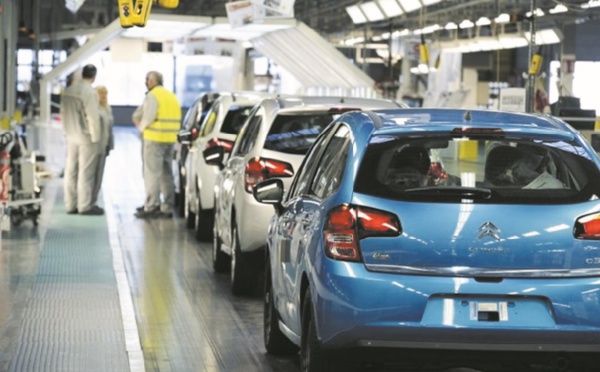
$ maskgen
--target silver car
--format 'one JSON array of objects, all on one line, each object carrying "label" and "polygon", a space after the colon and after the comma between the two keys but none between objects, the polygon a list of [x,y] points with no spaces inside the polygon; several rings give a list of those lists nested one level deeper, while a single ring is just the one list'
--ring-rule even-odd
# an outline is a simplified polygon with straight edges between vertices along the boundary
[{"label": "silver car", "polygon": [[[200,127],[196,133],[189,133],[189,142],[191,143],[185,166],[185,200],[184,211],[187,227],[195,230],[196,240],[209,240],[212,232],[213,203],[214,199],[213,190],[218,171],[216,167],[207,165],[203,158],[202,154],[205,149],[217,146],[227,153],[231,150],[237,134],[246,120],[251,110],[267,94],[254,92],[222,92],[206,114]],[[186,142],[186,136],[180,133],[180,141]]]},{"label": "silver car", "polygon": [[222,158],[223,151],[216,149],[205,152],[205,160],[212,164],[221,164],[222,171],[217,175],[214,188],[215,212],[213,239],[213,267],[218,272],[224,271],[231,267],[231,287],[234,294],[248,293],[255,288],[257,275],[264,263],[262,255],[265,244],[268,223],[273,214],[272,206],[257,203],[252,194],[252,187],[263,180],[275,177],[281,178],[286,188],[289,187],[293,174],[297,170],[309,148],[323,129],[338,116],[344,112],[365,109],[385,109],[404,107],[404,105],[388,100],[333,97],[289,97],[287,98],[268,98],[261,101],[252,111],[249,118],[237,137],[228,160],[223,165]]}]

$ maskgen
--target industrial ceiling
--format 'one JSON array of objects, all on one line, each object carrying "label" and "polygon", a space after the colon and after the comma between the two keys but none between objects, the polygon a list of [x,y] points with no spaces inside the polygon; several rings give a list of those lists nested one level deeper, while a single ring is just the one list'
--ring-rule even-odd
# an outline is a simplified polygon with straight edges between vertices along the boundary
[{"label": "industrial ceiling", "polygon": [[[520,20],[525,20],[524,16],[531,8],[533,1],[538,8],[546,10],[546,16],[538,18],[539,24],[559,28],[566,24],[586,22],[600,18],[600,7],[581,8],[587,4],[600,5],[600,0],[443,0],[439,1],[419,0],[421,4],[431,4],[395,17],[362,24],[354,24],[346,11],[346,7],[367,2],[360,0],[296,0],[294,7],[295,18],[301,21],[321,34],[327,40],[335,42],[348,37],[353,34],[366,32],[370,35],[398,29],[417,29],[433,24],[443,25],[449,22],[466,19],[476,20],[482,17],[494,18],[501,13],[510,13]],[[65,0],[22,0],[20,4],[20,22],[31,28],[32,19],[32,9],[37,9],[41,14],[38,33],[44,41],[53,40],[55,44],[63,38],[55,37],[66,31],[103,28],[118,17],[117,0],[85,0],[75,14],[68,10]],[[225,0],[180,0],[177,8],[173,10],[164,9],[154,6],[151,12],[209,17],[226,17]],[[547,11],[560,3],[570,11],[551,15]],[[22,37],[18,42],[27,43],[27,37]]]}]

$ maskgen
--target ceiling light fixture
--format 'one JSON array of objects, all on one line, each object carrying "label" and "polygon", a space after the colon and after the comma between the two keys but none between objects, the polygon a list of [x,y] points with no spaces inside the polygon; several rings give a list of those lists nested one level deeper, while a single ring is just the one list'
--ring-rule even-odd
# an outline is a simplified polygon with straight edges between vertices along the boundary
[{"label": "ceiling light fixture", "polygon": [[474,23],[478,26],[486,26],[491,24],[491,20],[489,18],[485,17],[481,17]]},{"label": "ceiling light fixture", "polygon": [[[538,8],[536,8],[534,12],[536,17],[541,17],[545,15],[544,11],[542,9]],[[529,18],[532,16],[532,12],[530,11],[526,13],[526,17]]]},{"label": "ceiling light fixture", "polygon": [[509,23],[510,21],[510,15],[507,13],[503,13],[494,19],[494,22],[498,24]]},{"label": "ceiling light fixture", "polygon": [[459,25],[460,28],[463,29],[470,28],[474,27],[474,23],[472,21],[465,19]]},{"label": "ceiling light fixture", "polygon": [[357,5],[353,5],[353,6],[346,7],[346,11],[351,18],[353,23],[355,24],[359,24],[366,23],[367,19],[363,12],[361,10]]},{"label": "ceiling light fixture", "polygon": [[[535,35],[535,41],[537,45],[553,44],[560,43],[562,39],[562,34],[558,30],[550,28],[551,29],[546,29],[537,31]],[[525,31],[524,35],[529,42],[531,33]]]},{"label": "ceiling light fixture", "polygon": [[556,14],[561,13],[568,12],[568,8],[565,5],[561,4],[557,4],[554,8],[550,9],[549,12],[551,14]]},{"label": "ceiling light fixture", "polygon": [[586,9],[591,8],[600,7],[600,0],[590,0],[589,2],[581,5],[581,8]]},{"label": "ceiling light fixture", "polygon": [[438,24],[434,24],[434,25],[427,26],[420,30],[422,34],[427,34],[432,33],[441,29],[441,28]]},{"label": "ceiling light fixture", "polygon": [[364,3],[359,5],[363,13],[366,17],[368,21],[373,22],[379,21],[385,19],[385,17],[382,11],[381,10],[374,1],[369,1],[371,2]]},{"label": "ceiling light fixture", "polygon": [[403,14],[403,12],[400,6],[396,0],[377,0],[377,2],[379,6],[388,18],[399,16]]},{"label": "ceiling light fixture", "polygon": [[444,29],[449,30],[454,30],[458,29],[458,25],[456,23],[452,22],[449,22],[445,25]]},{"label": "ceiling light fixture", "polygon": [[408,13],[419,9],[423,6],[419,0],[399,0],[399,2],[405,13]]}]

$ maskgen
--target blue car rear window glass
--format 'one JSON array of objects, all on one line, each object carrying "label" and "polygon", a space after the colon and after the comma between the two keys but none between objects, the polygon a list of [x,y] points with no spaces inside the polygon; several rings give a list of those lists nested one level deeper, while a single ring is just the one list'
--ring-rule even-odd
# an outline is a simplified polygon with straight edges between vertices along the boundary
[{"label": "blue car rear window glass", "polygon": [[585,149],[574,142],[505,138],[480,138],[425,137],[414,138],[392,137],[388,135],[382,140],[374,136],[365,153],[355,183],[355,192],[399,200],[431,202],[452,202],[463,201],[478,203],[558,204],[580,202],[600,197],[600,172]]},{"label": "blue car rear window glass", "polygon": [[252,106],[231,106],[224,120],[221,128],[221,132],[231,134],[237,134],[240,130],[247,119],[252,109]]},{"label": "blue car rear window glass", "polygon": [[267,136],[264,147],[266,149],[292,154],[305,154],[321,132],[334,118],[333,114],[321,112],[315,113],[310,113],[302,114],[282,114],[277,116],[274,121]]}]

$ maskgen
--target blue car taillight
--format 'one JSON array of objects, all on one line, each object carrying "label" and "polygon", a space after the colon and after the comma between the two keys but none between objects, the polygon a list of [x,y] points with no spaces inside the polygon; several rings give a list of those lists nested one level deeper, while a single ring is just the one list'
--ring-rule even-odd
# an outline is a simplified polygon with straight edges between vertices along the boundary
[{"label": "blue car taillight", "polygon": [[600,240],[600,214],[591,214],[593,215],[584,216],[577,219],[575,224],[574,233],[575,238],[579,239],[596,240]]},{"label": "blue car taillight", "polygon": [[334,208],[329,212],[325,226],[324,232],[325,252],[328,257],[337,260],[359,262],[362,260],[359,247],[359,240],[368,237],[398,236],[401,231],[400,222],[395,214],[370,208],[346,205],[342,205]]}]

